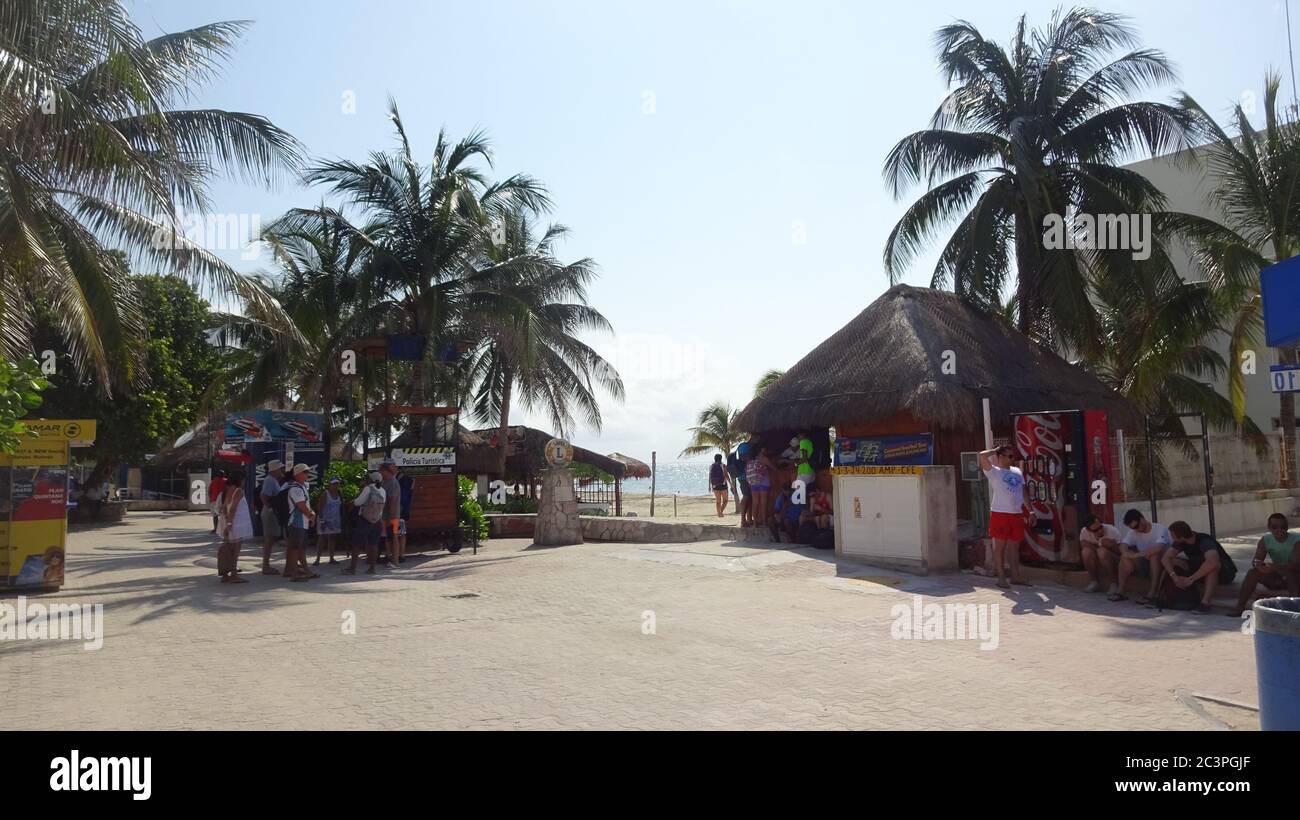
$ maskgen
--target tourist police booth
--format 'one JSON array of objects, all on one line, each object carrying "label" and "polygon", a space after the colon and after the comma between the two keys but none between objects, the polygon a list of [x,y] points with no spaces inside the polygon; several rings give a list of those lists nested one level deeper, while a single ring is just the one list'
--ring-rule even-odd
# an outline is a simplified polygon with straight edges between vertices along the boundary
[{"label": "tourist police booth", "polygon": [[56,589],[63,584],[66,542],[68,487],[71,448],[91,446],[96,434],[96,420],[53,420],[37,419],[22,422],[36,436],[23,439],[13,455],[0,454],[0,587],[11,589]]}]

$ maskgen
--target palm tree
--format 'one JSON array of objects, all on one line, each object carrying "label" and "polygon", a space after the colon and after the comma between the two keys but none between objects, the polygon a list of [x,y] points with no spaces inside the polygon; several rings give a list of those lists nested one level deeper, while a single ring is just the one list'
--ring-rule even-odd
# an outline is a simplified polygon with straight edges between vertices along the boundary
[{"label": "palm tree", "polygon": [[80,374],[93,376],[104,393],[139,377],[138,354],[145,324],[126,280],[126,266],[116,264],[109,243],[116,243],[138,266],[143,259],[241,300],[248,314],[272,318],[279,309],[261,288],[182,233],[180,213],[210,210],[206,181],[212,171],[232,172],[247,180],[272,184],[296,171],[301,153],[295,140],[260,116],[214,109],[174,109],[229,58],[246,22],[221,22],[145,40],[119,0],[6,0],[0,4],[0,178],[0,354],[11,358],[27,350],[38,300],[47,300],[55,310],[61,335]]},{"label": "palm tree", "polygon": [[[239,405],[272,404],[322,410],[327,437],[334,425],[338,405],[347,405],[357,380],[373,380],[380,374],[360,367],[354,379],[342,374],[343,353],[353,339],[378,330],[386,317],[372,309],[364,274],[372,248],[339,222],[334,213],[323,204],[314,210],[295,209],[267,227],[260,237],[270,249],[279,269],[277,277],[267,278],[264,286],[279,302],[299,334],[294,338],[278,336],[262,323],[242,317],[227,317],[225,327],[239,334],[237,364],[228,369],[228,382],[222,386],[229,402]],[[345,413],[341,420],[355,441],[363,432],[354,414]]]},{"label": "palm tree", "polygon": [[679,456],[699,455],[719,451],[725,454],[732,452],[741,442],[748,439],[748,434],[735,428],[735,420],[740,412],[725,402],[715,402],[700,412],[696,421],[696,426],[689,428],[692,438],[690,444],[682,450]]},{"label": "palm tree", "polygon": [[604,315],[586,303],[586,286],[596,272],[590,258],[564,264],[554,258],[555,243],[569,233],[563,225],[550,225],[537,238],[531,212],[523,205],[501,213],[497,230],[484,237],[478,269],[467,277],[467,290],[455,325],[472,346],[465,375],[475,387],[474,410],[479,418],[496,423],[499,431],[498,473],[505,475],[509,415],[513,403],[547,413],[558,435],[567,436],[573,424],[573,408],[580,410],[587,425],[598,431],[602,421],[595,388],[602,388],[620,401],[624,395],[623,383],[613,367],[578,337],[581,332],[593,330],[613,332]]},{"label": "palm tree", "polygon": [[[1277,99],[1281,78],[1272,72],[1266,77],[1264,105],[1265,127],[1261,132],[1251,125],[1247,112],[1238,104],[1232,116],[1236,136],[1231,136],[1191,97],[1183,94],[1180,105],[1190,115],[1195,133],[1206,144],[1183,157],[1186,162],[1206,169],[1213,188],[1209,199],[1223,217],[1218,221],[1184,213],[1160,214],[1161,227],[1189,241],[1193,263],[1221,295],[1231,313],[1229,332],[1229,381],[1234,417],[1240,422],[1245,418],[1245,384],[1239,363],[1245,350],[1258,344],[1262,320],[1259,274],[1264,267],[1300,254],[1300,125],[1294,116],[1279,115]],[[1279,399],[1281,432],[1279,487],[1296,487],[1296,443],[1294,395],[1282,392]],[[1278,358],[1281,363],[1295,363],[1296,351],[1291,347],[1279,349]]]},{"label": "palm tree", "polygon": [[519,205],[538,213],[551,204],[542,184],[521,174],[490,185],[473,163],[476,159],[491,164],[490,144],[480,131],[452,144],[440,131],[430,166],[421,166],[415,158],[395,102],[390,100],[389,113],[400,144],[396,152],[372,152],[365,164],[342,160],[317,164],[306,172],[307,183],[324,183],[371,219],[369,226],[357,228],[341,212],[332,211],[335,220],[359,242],[370,246],[372,258],[366,274],[374,309],[393,308],[402,318],[402,325],[388,328],[428,338],[423,359],[412,368],[411,401],[424,405],[431,368],[438,366],[438,353],[457,340],[449,335],[485,236],[500,215]]},{"label": "palm tree", "polygon": [[1123,16],[1076,8],[1055,11],[1046,29],[1029,32],[1022,16],[1008,50],[988,40],[971,24],[960,20],[939,30],[934,37],[941,69],[953,89],[931,119],[930,127],[901,139],[884,162],[884,176],[897,198],[915,184],[925,183],[929,189],[907,209],[887,240],[883,266],[895,283],[918,253],[956,219],[932,276],[932,287],[946,287],[992,310],[1001,308],[1004,288],[1014,285],[1019,330],[1045,342],[1063,342],[1083,351],[1091,349],[1097,337],[1097,316],[1087,294],[1090,271],[1108,267],[1112,254],[1045,249],[1042,234],[1045,217],[1071,212],[1122,214],[1142,212],[1164,203],[1161,193],[1141,175],[1118,165],[1138,149],[1155,154],[1184,143],[1186,114],[1172,105],[1127,100],[1147,85],[1175,80],[1175,72],[1162,52],[1138,47],[1136,35]]},{"label": "palm tree", "polygon": [[[1220,292],[1207,282],[1184,283],[1163,249],[1145,263],[1131,266],[1124,276],[1096,282],[1095,296],[1102,332],[1099,356],[1084,364],[1103,380],[1135,404],[1149,421],[1153,438],[1174,438],[1186,456],[1193,457],[1196,449],[1184,437],[1184,426],[1176,413],[1193,412],[1204,414],[1207,424],[1221,430],[1239,430],[1262,458],[1268,450],[1267,439],[1249,418],[1236,419],[1230,399],[1216,392],[1212,382],[1231,369],[1211,342],[1222,329],[1226,314]],[[1145,453],[1136,447],[1128,453],[1139,487],[1146,485]],[[1154,470],[1158,484],[1168,477],[1157,449]]]},{"label": "palm tree", "polygon": [[754,393],[755,397],[761,396],[768,387],[783,376],[786,371],[774,369],[768,369],[760,378],[756,383]]}]

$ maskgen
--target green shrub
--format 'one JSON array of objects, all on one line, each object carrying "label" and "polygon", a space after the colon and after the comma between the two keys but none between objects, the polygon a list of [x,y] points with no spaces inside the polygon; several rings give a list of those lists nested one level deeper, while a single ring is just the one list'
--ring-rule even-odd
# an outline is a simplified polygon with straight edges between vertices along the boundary
[{"label": "green shrub", "polygon": [[354,499],[368,481],[367,476],[367,467],[365,462],[341,461],[331,461],[322,479],[312,490],[311,502],[314,508],[330,478],[339,478],[339,492],[345,502]]},{"label": "green shrub", "polygon": [[536,513],[538,508],[538,500],[519,496],[508,497],[506,504],[493,504],[480,500],[481,507],[486,512],[494,513],[515,514]]},{"label": "green shrub", "polygon": [[473,480],[465,476],[458,476],[458,526],[477,539],[482,540],[488,537],[489,529],[483,509],[475,495],[476,485]]}]

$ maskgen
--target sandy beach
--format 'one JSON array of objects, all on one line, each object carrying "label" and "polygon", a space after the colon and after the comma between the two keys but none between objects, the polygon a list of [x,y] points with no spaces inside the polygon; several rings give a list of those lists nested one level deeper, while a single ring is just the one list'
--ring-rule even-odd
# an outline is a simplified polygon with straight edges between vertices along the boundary
[{"label": "sandy beach", "polygon": [[[697,496],[656,494],[654,520],[690,522],[695,523],[716,523],[739,524],[740,517],[733,498],[727,505],[726,514],[722,520],[717,517],[712,496]],[[624,493],[623,498],[623,514],[635,513],[638,518],[650,518],[650,495],[646,493]],[[674,500],[676,505],[676,515],[674,515]]]}]

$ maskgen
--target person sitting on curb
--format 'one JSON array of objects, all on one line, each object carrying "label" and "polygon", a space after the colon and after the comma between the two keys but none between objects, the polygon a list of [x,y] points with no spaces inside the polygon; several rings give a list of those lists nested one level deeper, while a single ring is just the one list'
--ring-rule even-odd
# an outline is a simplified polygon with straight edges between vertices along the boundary
[{"label": "person sitting on curb", "polygon": [[1239,618],[1249,605],[1257,587],[1261,584],[1267,589],[1274,592],[1284,592],[1291,597],[1300,597],[1300,549],[1295,548],[1300,541],[1300,535],[1289,532],[1289,521],[1285,515],[1275,512],[1267,521],[1268,533],[1259,540],[1252,562],[1252,566],[1243,580],[1235,608],[1229,612],[1230,616]]},{"label": "person sitting on curb", "polygon": [[1237,571],[1235,564],[1219,542],[1208,534],[1195,532],[1185,521],[1175,521],[1169,527],[1171,545],[1162,555],[1163,568],[1169,575],[1169,580],[1181,589],[1186,589],[1199,582],[1203,582],[1203,591],[1200,604],[1195,611],[1206,614],[1211,611],[1214,593],[1218,586],[1232,584]]},{"label": "person sitting on curb", "polygon": [[1090,593],[1098,592],[1104,587],[1109,587],[1108,593],[1113,594],[1118,590],[1114,580],[1116,576],[1121,552],[1121,532],[1114,526],[1103,522],[1093,514],[1085,517],[1079,537],[1082,559],[1091,581],[1084,591]]},{"label": "person sitting on curb", "polygon": [[1138,599],[1137,603],[1143,605],[1154,605],[1156,592],[1164,571],[1161,556],[1171,541],[1168,529],[1162,524],[1147,521],[1138,509],[1129,509],[1123,519],[1126,529],[1121,542],[1123,549],[1120,558],[1116,591],[1107,596],[1110,601],[1126,600],[1125,590],[1127,581],[1136,572],[1139,578],[1150,578],[1150,585],[1146,595]]}]

